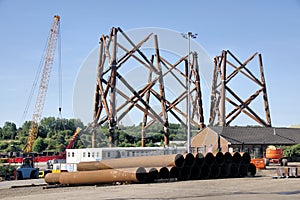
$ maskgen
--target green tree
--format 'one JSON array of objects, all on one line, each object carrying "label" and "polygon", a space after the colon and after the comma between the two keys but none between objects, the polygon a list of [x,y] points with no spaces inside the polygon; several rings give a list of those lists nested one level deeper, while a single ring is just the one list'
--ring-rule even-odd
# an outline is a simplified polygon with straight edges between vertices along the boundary
[{"label": "green tree", "polygon": [[68,119],[70,120],[65,120],[66,122],[66,126],[64,127],[68,130],[70,130],[74,133],[77,127],[81,128],[85,127],[84,126],[83,122],[79,119]]},{"label": "green tree", "polygon": [[47,129],[43,126],[39,126],[38,131],[38,136],[44,138],[46,138],[48,133],[50,130]]},{"label": "green tree", "polygon": [[81,149],[79,148],[84,148],[84,146],[81,140],[79,139],[77,139],[75,144],[75,148]]},{"label": "green tree", "polygon": [[8,148],[8,143],[6,141],[2,141],[1,143],[0,141],[0,150],[4,150]]},{"label": "green tree", "polygon": [[71,139],[71,135],[72,137],[73,135],[75,133],[70,130],[63,130],[61,131],[60,131],[63,136],[64,134],[64,136],[67,141],[70,137]]},{"label": "green tree", "polygon": [[46,132],[50,132],[48,131],[53,130],[55,129],[56,121],[55,117],[47,117],[43,118],[40,122],[39,127],[40,131],[41,129]]},{"label": "green tree", "polygon": [[2,130],[1,126],[0,129],[0,140],[3,139]]},{"label": "green tree", "polygon": [[20,141],[10,141],[8,144],[8,146],[6,150],[8,152],[12,152],[21,151],[21,150],[23,147]]},{"label": "green tree", "polygon": [[28,137],[20,136],[22,137],[18,137],[18,141],[19,140],[21,144],[25,145],[27,138]]},{"label": "green tree", "polygon": [[18,136],[20,137],[23,136],[28,136],[29,130],[30,130],[31,122],[32,121],[25,121],[22,126],[21,129],[21,131],[20,131]]},{"label": "green tree", "polygon": [[15,139],[17,132],[16,124],[15,124],[11,122],[5,122],[5,123],[2,129],[2,135],[3,139]]},{"label": "green tree", "polygon": [[56,150],[56,149],[58,146],[56,140],[48,138],[44,140],[47,140],[44,142],[48,144],[47,149],[48,150]]},{"label": "green tree", "polygon": [[45,150],[46,149],[48,145],[45,143],[43,138],[39,137],[38,137],[34,143],[33,146],[33,151],[37,152],[41,152]]},{"label": "green tree", "polygon": [[284,148],[283,152],[285,157],[299,157],[300,155],[300,144],[298,144]]},{"label": "green tree", "polygon": [[60,131],[58,134],[57,138],[56,139],[58,145],[64,145],[65,147],[65,142],[66,142],[65,138],[64,133]]}]

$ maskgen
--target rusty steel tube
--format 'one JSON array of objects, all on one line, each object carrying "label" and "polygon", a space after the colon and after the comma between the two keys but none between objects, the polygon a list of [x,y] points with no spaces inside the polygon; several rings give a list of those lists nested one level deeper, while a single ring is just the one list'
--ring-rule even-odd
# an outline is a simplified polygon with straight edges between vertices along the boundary
[{"label": "rusty steel tube", "polygon": [[220,176],[223,178],[227,178],[230,174],[230,168],[229,164],[224,163],[224,165],[223,163],[220,167]]},{"label": "rusty steel tube", "polygon": [[194,154],[195,159],[195,163],[199,166],[201,167],[203,165],[204,161],[204,159],[205,159],[203,154],[201,153],[198,153]]},{"label": "rusty steel tube", "polygon": [[186,153],[188,154],[183,154],[184,160],[185,158],[184,165],[191,167],[194,163],[195,162],[195,158],[193,154],[191,153]]},{"label": "rusty steel tube", "polygon": [[228,152],[226,152],[224,153],[225,163],[232,163],[233,162],[232,159],[232,154]]},{"label": "rusty steel tube", "polygon": [[149,179],[153,178],[153,180],[158,179],[168,179],[170,176],[170,171],[168,171],[172,168],[170,167],[153,167],[149,168],[146,168],[146,171],[148,171],[148,173],[147,177],[151,178]]},{"label": "rusty steel tube", "polygon": [[256,166],[252,163],[251,162],[248,166],[248,175],[251,176],[255,176],[256,172]]},{"label": "rusty steel tube", "polygon": [[210,170],[211,170],[209,165],[205,163],[201,168],[200,179],[206,179],[210,177]]},{"label": "rusty steel tube", "polygon": [[219,178],[220,176],[220,167],[215,163],[211,165],[210,168],[210,177],[213,178]]},{"label": "rusty steel tube", "polygon": [[241,164],[239,163],[245,164],[249,164],[251,160],[251,157],[249,153],[245,152],[236,152],[232,154],[232,159],[235,164]]},{"label": "rusty steel tube", "polygon": [[216,164],[221,165],[225,162],[225,158],[223,153],[222,152],[218,152],[215,154],[215,158]]},{"label": "rusty steel tube", "polygon": [[159,173],[159,178],[162,179],[168,179],[170,176],[169,169],[166,167],[161,167],[161,169],[160,167],[158,171]]},{"label": "rusty steel tube", "polygon": [[185,165],[183,167],[179,168],[179,176],[178,180],[182,181],[187,180],[189,180],[191,176],[191,167],[189,167]]},{"label": "rusty steel tube", "polygon": [[230,166],[230,176],[231,178],[235,178],[238,177],[239,173],[239,171],[238,166],[234,163],[233,162]]},{"label": "rusty steel tube", "polygon": [[[50,173],[46,174],[46,175],[44,179],[46,183],[50,185],[59,184],[59,180],[60,176],[61,173]],[[62,173],[64,173],[63,171]]]},{"label": "rusty steel tube", "polygon": [[146,168],[147,174],[147,178],[146,182],[154,182],[154,180],[158,179],[159,175],[158,169],[156,167],[152,167],[147,169]]},{"label": "rusty steel tube", "polygon": [[215,162],[215,158],[213,154],[214,153],[208,152],[205,156],[205,162],[207,165],[211,165]]},{"label": "rusty steel tube", "polygon": [[243,152],[241,153],[242,157],[241,163],[244,164],[249,164],[251,162],[251,158],[250,154],[246,152]]},{"label": "rusty steel tube", "polygon": [[233,153],[232,157],[233,163],[237,164],[237,165],[241,163],[242,159],[242,157],[240,153],[241,152],[236,152],[234,153]]},{"label": "rusty steel tube", "polygon": [[195,180],[199,179],[200,178],[201,170],[200,166],[199,166],[196,164],[192,166],[191,169],[191,174],[190,179]]},{"label": "rusty steel tube", "polygon": [[146,168],[140,167],[136,168],[132,168],[112,169],[101,170],[91,171],[81,171],[75,172],[61,173],[59,180],[59,182],[63,185],[92,185],[104,183],[125,182],[145,182],[147,177],[147,173],[145,169]]},{"label": "rusty steel tube", "polygon": [[175,166],[167,168],[169,169],[170,177],[170,178],[174,178],[178,179],[179,177],[179,172],[180,174],[179,169],[179,168]]},{"label": "rusty steel tube", "polygon": [[84,162],[80,162],[77,166],[77,170],[80,171],[88,171],[105,169],[126,168],[131,168],[139,166],[146,167],[160,166],[161,167],[174,166],[181,167],[184,163],[184,157],[180,154],[173,154],[169,155],[149,156],[132,157],[124,158],[111,159],[99,161]]},{"label": "rusty steel tube", "polygon": [[239,167],[239,175],[240,177],[244,177],[247,176],[248,172],[248,164],[240,164]]}]

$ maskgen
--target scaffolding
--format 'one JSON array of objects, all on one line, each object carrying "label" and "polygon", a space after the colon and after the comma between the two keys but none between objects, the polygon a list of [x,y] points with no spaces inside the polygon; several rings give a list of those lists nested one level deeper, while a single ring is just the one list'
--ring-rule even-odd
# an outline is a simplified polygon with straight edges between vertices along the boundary
[{"label": "scaffolding", "polygon": [[[224,50],[220,56],[216,56],[214,59],[215,64],[213,74],[212,92],[211,97],[210,117],[209,122],[210,126],[228,126],[242,113],[249,117],[253,120],[260,125],[264,127],[271,127],[271,120],[265,80],[263,68],[262,57],[260,53],[255,53],[251,56],[244,62],[242,62],[234,55],[228,50]],[[258,88],[254,93],[244,100],[243,100],[241,96],[235,92],[234,88],[229,85],[238,74],[242,75],[242,77],[254,83]],[[253,105],[253,101],[259,97],[257,96],[262,96],[265,117],[261,116],[250,107],[250,104]],[[248,66],[251,64],[248,64],[256,58],[257,60],[258,58],[259,78],[252,72]],[[249,88],[245,87],[244,86],[243,90],[249,91]],[[229,110],[229,105],[233,108]],[[229,72],[229,68],[233,70]]]},{"label": "scaffolding", "polygon": [[[145,147],[146,130],[156,122],[160,123],[163,127],[164,137],[164,145],[169,146],[169,130],[170,116],[186,128],[187,122],[187,110],[180,108],[178,104],[187,103],[187,85],[190,79],[190,97],[191,113],[190,124],[198,129],[204,128],[204,122],[198,61],[198,57],[196,52],[190,52],[192,57],[192,61],[188,62],[189,55],[186,55],[173,62],[169,61],[163,54],[159,48],[158,35],[151,33],[147,35],[140,41],[136,43],[120,28],[113,27],[108,35],[102,35],[99,44],[99,63],[97,69],[97,75],[94,99],[94,110],[92,126],[93,127],[92,138],[92,147],[96,147],[96,141],[97,135],[96,128],[107,123],[109,128],[109,146],[113,148],[115,131],[120,121],[134,109],[142,113],[141,123],[142,122],[141,144]],[[146,84],[137,86],[125,77],[123,73],[132,70],[132,62],[138,63],[148,75],[143,74]],[[182,88],[182,92],[174,94],[170,97],[166,91],[166,77],[172,77],[175,84]],[[154,45],[153,52],[149,54],[149,49],[143,53],[143,45],[147,42],[152,41]],[[153,108],[153,101],[160,105],[160,109]],[[190,74],[188,74],[188,66],[190,70]],[[126,41],[127,45],[122,43]],[[115,101],[118,97],[118,102]]]}]

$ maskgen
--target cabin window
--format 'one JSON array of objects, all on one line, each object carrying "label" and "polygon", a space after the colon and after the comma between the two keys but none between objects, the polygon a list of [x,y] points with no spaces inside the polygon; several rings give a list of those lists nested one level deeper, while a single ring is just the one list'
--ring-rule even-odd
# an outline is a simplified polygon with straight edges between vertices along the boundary
[{"label": "cabin window", "polygon": [[135,156],[135,152],[133,150],[132,154],[133,158]]},{"label": "cabin window", "polygon": [[96,157],[99,157],[99,152],[97,152],[96,155]]},{"label": "cabin window", "polygon": [[95,157],[95,153],[93,151],[92,153],[92,157]]},{"label": "cabin window", "polygon": [[89,151],[88,153],[88,157],[92,156],[91,155]]},{"label": "cabin window", "polygon": [[70,153],[69,151],[67,156],[70,157]]},{"label": "cabin window", "polygon": [[107,152],[107,157],[110,157],[110,152]]},{"label": "cabin window", "polygon": [[83,152],[83,157],[86,157],[86,152]]},{"label": "cabin window", "polygon": [[73,153],[72,151],[72,157],[76,156],[75,155],[74,151]]}]

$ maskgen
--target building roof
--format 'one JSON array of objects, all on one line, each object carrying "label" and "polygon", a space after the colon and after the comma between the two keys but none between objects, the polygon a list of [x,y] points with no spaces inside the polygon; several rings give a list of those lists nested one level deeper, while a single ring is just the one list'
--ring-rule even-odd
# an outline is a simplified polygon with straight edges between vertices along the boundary
[{"label": "building roof", "polygon": [[[206,128],[202,130],[201,129],[200,133],[195,136],[191,139],[191,147],[203,147],[208,149],[204,149],[205,153],[207,151],[213,151],[217,149],[218,149],[218,134],[210,129],[208,128]],[[222,148],[222,150],[228,151],[228,140],[223,137],[220,137],[220,144]]]},{"label": "building roof", "polygon": [[227,140],[232,144],[258,144],[287,145],[300,144],[300,128],[283,128],[261,127],[217,127],[211,126],[213,127],[207,127],[216,133],[219,134]]}]

